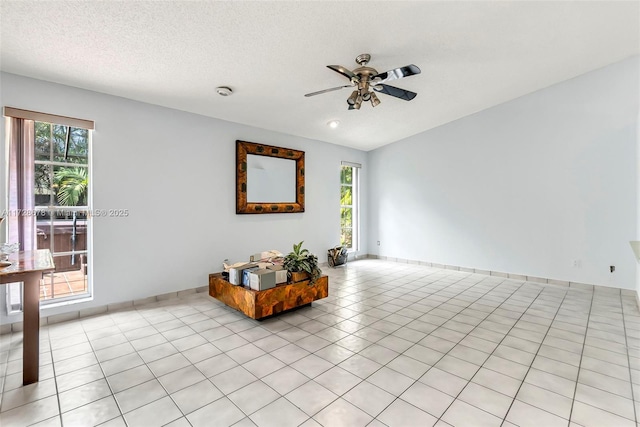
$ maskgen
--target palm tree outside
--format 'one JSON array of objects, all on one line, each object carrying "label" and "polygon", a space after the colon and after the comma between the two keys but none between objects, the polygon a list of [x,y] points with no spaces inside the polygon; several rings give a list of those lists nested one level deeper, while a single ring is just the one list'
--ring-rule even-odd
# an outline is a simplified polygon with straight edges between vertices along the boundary
[{"label": "palm tree outside", "polygon": [[87,169],[82,167],[75,167],[69,168],[65,167],[58,170],[54,174],[54,184],[57,188],[56,198],[60,206],[87,206],[87,196],[88,182]]}]

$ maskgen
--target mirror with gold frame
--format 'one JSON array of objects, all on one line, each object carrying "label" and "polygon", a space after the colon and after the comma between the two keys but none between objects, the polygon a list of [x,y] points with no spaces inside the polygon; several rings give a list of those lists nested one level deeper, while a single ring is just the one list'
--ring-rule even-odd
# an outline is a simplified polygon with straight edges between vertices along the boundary
[{"label": "mirror with gold frame", "polygon": [[288,213],[304,212],[304,194],[305,180],[304,161],[305,155],[304,151],[237,140],[236,145],[236,214],[243,214]]}]

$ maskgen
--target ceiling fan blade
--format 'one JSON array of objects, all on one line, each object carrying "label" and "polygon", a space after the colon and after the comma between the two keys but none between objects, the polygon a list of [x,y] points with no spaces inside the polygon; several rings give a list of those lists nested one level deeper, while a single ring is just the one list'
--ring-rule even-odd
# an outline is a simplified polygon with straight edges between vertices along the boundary
[{"label": "ceiling fan blade", "polygon": [[345,86],[341,86],[327,89],[315,92],[309,93],[304,95],[305,97],[309,97],[325,93],[342,89],[343,88],[351,87],[353,85],[343,85]]},{"label": "ceiling fan blade", "polygon": [[384,84],[378,84],[374,86],[373,85],[373,89],[378,92],[382,93],[399,98],[404,100],[409,101],[413,99],[417,96],[417,93],[406,90],[392,86]]},{"label": "ceiling fan blade", "polygon": [[337,72],[342,75],[350,79],[352,79],[357,78],[355,74],[351,71],[339,65],[327,65],[327,68]]},{"label": "ceiling fan blade", "polygon": [[[411,64],[406,66],[387,71],[373,76],[372,80],[377,84],[384,83],[388,81],[394,80],[422,73],[421,72],[420,68],[415,65]],[[375,81],[379,79],[379,81]]]}]

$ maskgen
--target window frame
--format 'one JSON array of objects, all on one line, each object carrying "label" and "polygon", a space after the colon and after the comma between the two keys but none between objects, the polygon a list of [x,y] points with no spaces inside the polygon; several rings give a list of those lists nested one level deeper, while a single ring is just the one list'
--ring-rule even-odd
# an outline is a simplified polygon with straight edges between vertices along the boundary
[{"label": "window frame", "polygon": [[[53,140],[53,126],[60,125],[59,123],[54,123],[38,120],[33,122],[48,123],[51,127],[49,146],[49,160],[35,159],[34,165],[44,165],[50,167],[50,178],[52,183],[55,167],[73,167],[86,168],[88,184],[86,205],[78,206],[66,206],[54,204],[55,193],[51,192],[48,205],[40,205],[34,204],[34,208],[38,214],[37,219],[48,213],[49,218],[46,225],[49,231],[51,249],[51,254],[55,262],[56,258],[73,255],[80,256],[85,255],[87,271],[85,275],[86,285],[86,291],[81,293],[56,297],[54,293],[52,297],[41,297],[40,301],[41,307],[48,307],[90,300],[93,295],[93,286],[91,262],[93,255],[91,241],[93,220],[91,215],[93,205],[92,166],[92,131],[87,128],[87,149],[86,164],[67,163],[54,160],[55,156]],[[57,251],[55,244],[55,237],[56,222],[54,215],[58,212],[87,212],[84,221],[86,225],[86,249],[71,251]],[[65,271],[57,273],[48,273],[43,275],[41,286],[47,286],[47,280],[53,290],[54,274],[63,274]],[[85,129],[75,126],[61,125],[78,129]],[[80,269],[84,268],[80,262]]]},{"label": "window frame", "polygon": [[[352,174],[351,184],[347,184],[340,182],[340,196],[342,193],[342,187],[351,187],[351,205],[342,205],[342,200],[340,200],[340,242],[342,246],[342,238],[343,230],[350,228],[352,237],[351,240],[351,247],[347,247],[348,253],[358,252],[360,249],[360,181],[361,165],[357,163],[341,161],[340,175],[341,177],[343,168],[351,168]],[[351,227],[343,227],[342,222],[342,209],[352,209],[352,213],[351,217],[352,221]]]},{"label": "window frame", "polygon": [[[37,216],[41,212],[49,212],[51,221],[46,225],[52,228],[55,220],[50,214],[56,211],[86,211],[86,219],[82,219],[86,224],[86,249],[55,253],[55,255],[62,256],[74,254],[78,256],[82,254],[87,258],[85,263],[80,262],[80,269],[85,268],[87,273],[83,273],[87,291],[73,295],[50,299],[41,299],[40,304],[43,309],[89,301],[93,299],[93,277],[92,273],[93,255],[93,241],[92,237],[93,231],[92,211],[93,201],[93,156],[92,152],[93,132],[95,125],[94,121],[21,109],[5,106],[3,110],[3,115],[8,118],[12,118],[35,122],[43,122],[48,124],[87,130],[86,141],[87,145],[86,164],[77,164],[76,166],[86,168],[87,172],[87,194],[86,205],[80,206],[56,206],[49,202],[47,207],[42,205],[36,206],[34,201],[34,211]],[[18,286],[11,290],[11,284],[5,288],[8,315],[22,311],[23,297],[22,286]],[[54,161],[50,154],[49,159],[45,162],[52,167],[58,166],[69,167],[76,163],[70,163]],[[33,159],[34,167],[38,164],[44,164],[37,157]],[[49,146],[51,154],[53,148],[51,134]],[[36,182],[30,182],[34,189],[34,198],[35,196]],[[19,299],[19,303],[14,305],[10,302],[15,299]],[[8,201],[10,194],[7,188],[6,196]],[[14,293],[18,293],[17,298],[11,298]],[[36,144],[35,129],[33,144]],[[2,225],[8,227],[8,221]],[[10,181],[6,179],[7,187]],[[51,251],[54,256],[55,248]]]}]

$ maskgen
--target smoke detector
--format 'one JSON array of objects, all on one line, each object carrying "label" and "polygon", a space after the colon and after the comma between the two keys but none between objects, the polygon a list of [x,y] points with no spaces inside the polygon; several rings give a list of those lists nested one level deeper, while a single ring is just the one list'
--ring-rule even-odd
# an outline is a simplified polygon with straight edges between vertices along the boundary
[{"label": "smoke detector", "polygon": [[230,96],[233,92],[233,90],[231,88],[227,87],[218,87],[214,90],[221,96]]}]

